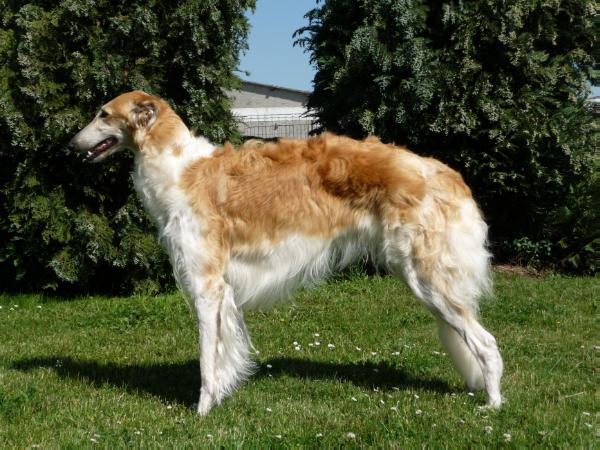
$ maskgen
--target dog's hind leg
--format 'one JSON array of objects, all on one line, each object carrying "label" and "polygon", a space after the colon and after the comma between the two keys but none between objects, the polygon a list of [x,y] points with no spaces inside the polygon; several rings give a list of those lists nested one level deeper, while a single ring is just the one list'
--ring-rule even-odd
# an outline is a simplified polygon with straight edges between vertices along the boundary
[{"label": "dog's hind leg", "polygon": [[494,337],[482,327],[478,320],[478,300],[489,287],[489,255],[485,248],[486,227],[477,212],[467,211],[460,218],[458,223],[438,222],[433,229],[426,228],[434,221],[425,222],[420,226],[399,225],[388,228],[384,247],[387,265],[392,273],[401,274],[415,295],[434,315],[438,322],[440,338],[458,371],[462,375],[470,389],[485,388],[489,407],[499,407],[501,403],[500,384],[503,368],[503,363]]},{"label": "dog's hind leg", "polygon": [[222,280],[210,283],[210,288],[205,290],[204,294],[196,296],[194,304],[198,319],[200,344],[200,360],[201,382],[200,399],[198,405],[198,414],[203,415],[207,414],[214,405],[220,403],[223,398],[233,392],[238,384],[252,372],[253,364],[250,357],[250,340],[241,314],[235,305],[232,288]]}]

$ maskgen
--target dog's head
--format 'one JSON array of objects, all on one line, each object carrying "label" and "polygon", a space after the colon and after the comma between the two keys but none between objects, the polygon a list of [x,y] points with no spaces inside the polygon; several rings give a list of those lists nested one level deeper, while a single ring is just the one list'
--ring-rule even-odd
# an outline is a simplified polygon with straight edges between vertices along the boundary
[{"label": "dog's head", "polygon": [[98,162],[123,149],[128,149],[140,152],[145,139],[149,135],[159,116],[172,111],[164,101],[141,91],[134,91],[118,96],[104,105],[89,124],[73,137],[68,146],[85,154],[87,161]]}]

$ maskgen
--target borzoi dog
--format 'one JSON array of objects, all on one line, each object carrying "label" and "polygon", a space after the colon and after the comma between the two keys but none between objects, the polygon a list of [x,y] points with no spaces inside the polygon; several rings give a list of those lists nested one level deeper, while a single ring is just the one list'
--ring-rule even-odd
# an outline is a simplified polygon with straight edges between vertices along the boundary
[{"label": "borzoi dog", "polygon": [[309,286],[366,255],[391,274],[403,277],[419,301],[436,317],[441,341],[470,390],[486,389],[488,407],[501,406],[500,380],[504,366],[494,338],[478,321],[478,300],[490,287],[490,255],[486,249],[487,227],[470,191],[459,174],[435,159],[420,157],[404,148],[381,143],[376,137],[360,141],[327,133],[307,140],[281,140],[277,142],[250,142],[235,150],[230,144],[218,148],[203,138],[194,137],[177,114],[162,99],[137,91],[120,95],[103,106],[95,118],[71,140],[70,146],[86,154],[89,161],[100,162],[123,148],[135,152],[134,185],[141,200],[157,224],[160,238],[170,256],[176,280],[196,313],[199,327],[201,384],[198,413],[205,415],[252,372],[251,344],[241,311],[250,307],[264,307],[289,296],[296,287]]}]

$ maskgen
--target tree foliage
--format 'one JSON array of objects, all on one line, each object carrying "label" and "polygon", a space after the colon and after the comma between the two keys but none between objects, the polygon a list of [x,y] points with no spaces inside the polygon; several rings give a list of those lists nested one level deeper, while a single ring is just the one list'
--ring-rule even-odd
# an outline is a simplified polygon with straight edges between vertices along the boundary
[{"label": "tree foliage", "polygon": [[[581,107],[589,92],[589,83],[600,84],[600,78],[592,66],[600,61],[600,7],[595,0],[470,0],[438,2],[423,0],[327,0],[306,15],[310,24],[297,32],[298,42],[307,49],[317,70],[309,103],[324,129],[357,137],[376,134],[386,141],[407,145],[420,153],[435,156],[461,171],[473,189],[491,225],[491,234],[496,252],[501,258],[510,255],[540,262],[562,261],[573,268],[578,262],[572,258],[573,246],[558,245],[565,231],[565,215],[559,213],[591,175],[599,141],[597,122]],[[582,238],[592,253],[600,251],[600,241],[593,228],[587,228]],[[582,270],[597,270],[599,266],[588,263]]]},{"label": "tree foliage", "polygon": [[240,51],[245,46],[248,23],[243,13],[254,6],[256,0],[187,0],[179,1],[35,0],[23,2],[0,0],[0,223],[0,287],[25,289],[66,287],[109,290],[153,290],[171,280],[165,257],[130,186],[130,156],[122,155],[103,165],[89,165],[67,150],[66,144],[75,132],[92,118],[100,105],[125,90],[140,89],[165,97],[193,129],[219,143],[236,132],[223,89],[235,85],[233,74]]}]

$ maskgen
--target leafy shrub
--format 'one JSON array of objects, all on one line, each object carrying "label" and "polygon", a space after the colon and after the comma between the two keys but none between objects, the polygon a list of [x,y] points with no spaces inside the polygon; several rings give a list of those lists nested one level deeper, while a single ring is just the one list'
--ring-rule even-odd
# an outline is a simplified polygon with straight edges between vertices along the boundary
[{"label": "leafy shrub", "polygon": [[[309,25],[298,31],[298,42],[309,51],[317,70],[309,103],[324,128],[357,137],[376,134],[386,141],[407,145],[418,152],[439,158],[460,171],[472,188],[490,224],[495,253],[501,259],[519,259],[537,263],[558,263],[565,253],[579,251],[574,240],[564,239],[556,246],[558,229],[568,223],[557,221],[558,211],[574,198],[570,196],[591,176],[593,156],[599,146],[599,137],[593,125],[594,118],[583,109],[583,102],[589,92],[589,81],[599,84],[598,71],[592,71],[593,63],[600,61],[600,8],[594,0],[554,0],[546,1],[510,0],[463,1],[329,0],[307,14]],[[585,258],[581,257],[577,270],[590,270]]]},{"label": "leafy shrub", "polygon": [[133,193],[129,176],[131,157],[120,154],[105,165],[88,165],[66,149],[66,144],[75,132],[92,118],[100,105],[123,91],[141,89],[165,97],[191,127],[218,143],[236,132],[223,89],[235,85],[233,73],[249,27],[243,11],[254,6],[255,0],[112,1],[68,0],[35,0],[24,2],[0,0],[0,169],[0,287],[18,289],[99,289],[105,291],[155,290],[171,282],[166,257],[156,242],[152,228]]}]

